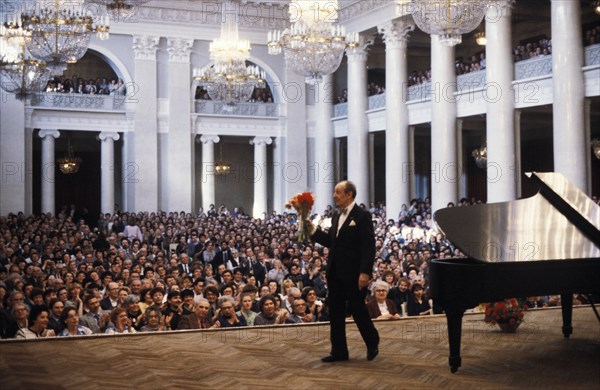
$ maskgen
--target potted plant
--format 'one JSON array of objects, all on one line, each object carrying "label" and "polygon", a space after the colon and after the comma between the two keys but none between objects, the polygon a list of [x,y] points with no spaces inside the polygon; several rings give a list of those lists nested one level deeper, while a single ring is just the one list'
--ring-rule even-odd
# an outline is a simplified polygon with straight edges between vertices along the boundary
[{"label": "potted plant", "polygon": [[485,304],[485,322],[493,324],[498,324],[502,331],[512,333],[516,332],[517,329],[523,320],[524,315],[523,310],[516,298],[510,298],[499,302],[489,303]]}]

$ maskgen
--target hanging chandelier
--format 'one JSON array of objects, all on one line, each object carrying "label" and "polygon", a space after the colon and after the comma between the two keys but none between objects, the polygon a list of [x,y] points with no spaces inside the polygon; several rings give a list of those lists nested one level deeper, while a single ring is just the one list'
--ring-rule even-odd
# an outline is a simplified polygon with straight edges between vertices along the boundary
[{"label": "hanging chandelier", "polygon": [[86,0],[90,3],[100,4],[105,6],[107,10],[114,19],[119,19],[128,16],[133,13],[135,7],[148,2],[150,0]]},{"label": "hanging chandelier", "polygon": [[490,0],[396,0],[397,10],[405,10],[412,15],[415,22],[421,30],[431,35],[438,35],[441,43],[447,46],[454,46],[462,42],[462,34],[470,32],[479,26],[484,17],[486,8]]},{"label": "hanging chandelier", "polygon": [[79,172],[80,164],[82,163],[82,159],[74,156],[73,150],[70,143],[70,138],[67,141],[67,155],[64,157],[57,160],[58,165],[60,170],[63,174],[73,174]]},{"label": "hanging chandelier", "polygon": [[31,12],[22,14],[21,19],[23,27],[32,36],[27,41],[27,47],[32,56],[37,59],[45,62],[52,75],[61,75],[67,69],[67,64],[77,62],[87,51],[92,33],[96,33],[99,39],[106,40],[109,36],[109,23],[108,16],[101,17],[97,22],[86,13],[81,0],[72,1],[62,0],[55,0],[51,1],[37,0],[35,9]]},{"label": "hanging chandelier", "polygon": [[223,159],[222,150],[222,143],[219,143],[220,152],[219,155],[219,159],[216,161],[215,166],[215,171],[217,175],[226,175],[230,173],[232,169],[232,168],[231,164]]},{"label": "hanging chandelier", "polygon": [[595,0],[594,2],[593,0],[591,4],[593,8],[595,13],[599,15],[600,15],[600,0]]},{"label": "hanging chandelier", "polygon": [[26,47],[26,40],[30,38],[17,22],[8,22],[0,26],[0,87],[5,91],[16,96],[17,100],[23,100],[28,97],[33,93],[41,91],[50,77],[50,73],[46,68],[45,63],[32,59],[29,54]]},{"label": "hanging chandelier", "polygon": [[202,69],[194,69],[193,76],[200,86],[207,90],[209,96],[213,101],[224,101],[229,108],[237,103],[246,102],[251,98],[255,88],[261,89],[266,86],[265,73],[257,66],[247,64],[251,48],[249,40],[240,40],[236,18],[237,12],[233,15],[232,10],[237,10],[238,5],[235,1],[224,0],[222,4],[222,24],[220,37],[211,42],[209,48],[210,58],[214,63],[211,67]]},{"label": "hanging chandelier", "polygon": [[487,166],[487,148],[485,144],[482,147],[477,149],[473,150],[472,155],[474,159],[476,164],[478,168],[485,169]]},{"label": "hanging chandelier", "polygon": [[475,39],[477,44],[480,46],[485,46],[487,43],[487,39],[485,33],[486,32],[477,32],[475,35]]},{"label": "hanging chandelier", "polygon": [[289,6],[290,28],[283,30],[276,30],[268,32],[268,52],[272,55],[278,55],[283,51],[288,66],[296,73],[305,76],[306,83],[313,84],[321,81],[323,76],[337,71],[347,47],[357,47],[359,39],[358,33],[346,34],[344,26],[336,24],[337,18],[338,0],[317,0],[313,1],[299,0],[292,0]]}]

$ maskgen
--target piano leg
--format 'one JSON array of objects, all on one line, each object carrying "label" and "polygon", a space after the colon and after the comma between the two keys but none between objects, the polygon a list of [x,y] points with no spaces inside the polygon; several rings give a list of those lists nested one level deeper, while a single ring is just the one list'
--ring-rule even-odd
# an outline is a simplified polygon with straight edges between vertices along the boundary
[{"label": "piano leg", "polygon": [[446,313],[448,329],[449,344],[450,350],[449,363],[452,373],[456,373],[459,367],[461,367],[461,359],[460,352],[461,346],[462,318],[465,310],[460,309],[451,309],[447,308]]},{"label": "piano leg", "polygon": [[564,337],[567,338],[571,335],[573,330],[572,325],[572,316],[573,294],[571,293],[567,294],[561,294],[561,305],[563,321],[563,326],[562,328]]}]

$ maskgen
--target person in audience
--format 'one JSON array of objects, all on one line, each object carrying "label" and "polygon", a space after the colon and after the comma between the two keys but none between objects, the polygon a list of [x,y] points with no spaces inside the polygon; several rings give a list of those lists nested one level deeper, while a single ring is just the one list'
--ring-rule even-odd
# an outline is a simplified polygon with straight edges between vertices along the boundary
[{"label": "person in audience", "polygon": [[127,334],[136,333],[136,329],[134,328],[131,320],[128,314],[126,309],[118,307],[111,312],[110,317],[112,325],[108,327],[105,333],[110,334]]},{"label": "person in audience", "polygon": [[230,296],[222,296],[218,301],[219,310],[216,322],[218,322],[220,328],[235,327],[247,326],[248,325],[244,316],[238,315],[235,311],[235,300]]},{"label": "person in audience", "polygon": [[28,320],[28,327],[20,329],[16,334],[15,338],[20,339],[31,339],[51,337],[55,337],[56,335],[53,329],[48,328],[50,311],[44,304],[39,306],[35,306],[31,309]]},{"label": "person in audience", "polygon": [[271,294],[267,294],[261,298],[259,302],[260,314],[255,318],[254,325],[260,326],[263,325],[269,325],[280,324],[284,323],[285,319],[290,312],[282,311],[279,315],[276,311],[275,297]]},{"label": "person in audience", "polygon": [[162,317],[162,314],[158,308],[154,307],[150,307],[144,312],[143,321],[144,325],[140,328],[140,332],[148,332],[165,331],[167,330]]},{"label": "person in audience", "polygon": [[372,284],[372,289],[374,293],[374,297],[368,302],[367,307],[369,314],[372,319],[400,319],[401,317],[397,311],[393,301],[387,298],[387,296],[389,289],[389,284],[384,281],[379,280]]},{"label": "person in audience", "polygon": [[424,291],[422,285],[416,283],[411,286],[411,294],[407,302],[407,308],[408,316],[417,316],[428,315],[432,314],[431,308],[428,300],[424,298]]},{"label": "person in audience", "polygon": [[239,316],[243,316],[245,319],[248,326],[254,326],[254,321],[258,314],[252,310],[254,302],[254,297],[257,293],[248,292],[242,293],[241,298],[240,310],[235,313]]},{"label": "person in audience", "polygon": [[193,329],[202,329],[217,328],[220,326],[220,322],[215,323],[209,315],[210,303],[204,298],[200,298],[194,307],[194,311],[192,314],[184,316],[181,318],[178,329],[180,330]]},{"label": "person in audience", "polygon": [[64,325],[64,329],[57,335],[62,337],[77,336],[84,336],[93,334],[92,330],[79,323],[79,315],[77,309],[73,307],[67,306],[62,312],[61,316],[61,320]]}]

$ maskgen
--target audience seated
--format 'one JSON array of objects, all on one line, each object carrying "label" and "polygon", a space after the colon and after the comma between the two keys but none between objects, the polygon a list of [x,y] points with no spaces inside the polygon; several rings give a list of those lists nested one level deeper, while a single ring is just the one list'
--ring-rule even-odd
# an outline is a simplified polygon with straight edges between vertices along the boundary
[{"label": "audience seated", "polygon": [[[93,226],[65,207],[55,216],[49,214],[26,216],[22,213],[0,217],[0,337],[5,338],[58,334],[69,336],[106,333],[112,334],[235,326],[250,326],[305,322],[328,321],[326,272],[328,250],[312,243],[296,244],[293,238],[296,227],[296,214],[271,214],[262,219],[250,218],[239,209],[231,214],[223,204],[208,215],[204,213],[151,212],[103,214]],[[431,313],[428,290],[428,264],[431,260],[463,255],[434,228],[431,218],[431,201],[427,199],[413,199],[409,206],[403,205],[397,221],[385,215],[385,208],[378,203],[369,206],[375,224],[376,248],[371,315],[375,318],[396,319],[403,315],[422,315]],[[561,305],[555,297],[540,297],[535,300],[523,298],[521,303],[530,307]],[[231,251],[236,264],[232,271],[228,269],[221,251]],[[126,236],[124,222],[139,228],[139,234]],[[456,206],[463,207],[481,202],[463,197]],[[331,210],[325,210],[320,219],[325,229]],[[185,248],[200,248],[191,260]],[[189,264],[189,273],[182,272],[181,264]],[[178,243],[184,244],[180,252],[171,247]],[[97,240],[107,241],[99,250]]]}]

